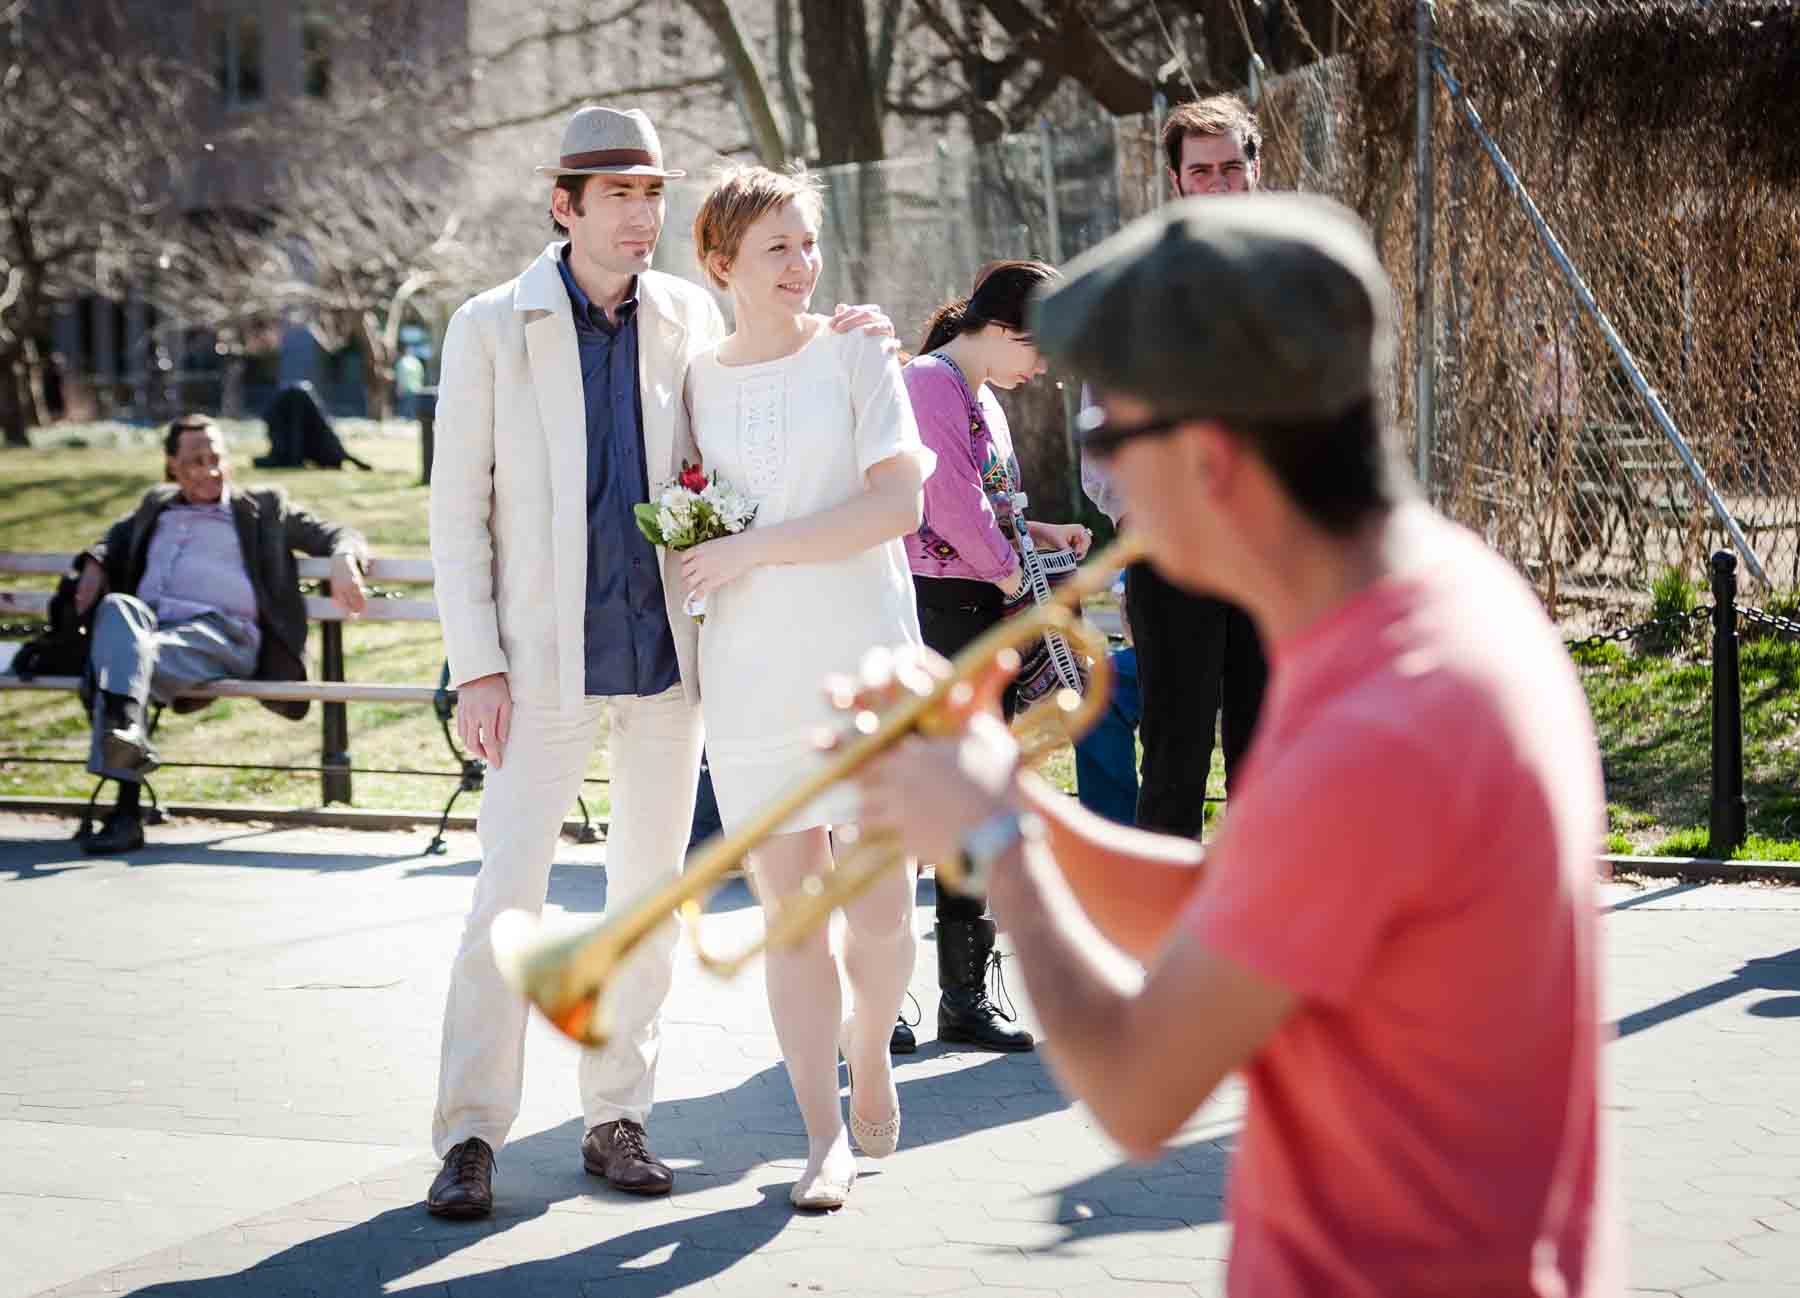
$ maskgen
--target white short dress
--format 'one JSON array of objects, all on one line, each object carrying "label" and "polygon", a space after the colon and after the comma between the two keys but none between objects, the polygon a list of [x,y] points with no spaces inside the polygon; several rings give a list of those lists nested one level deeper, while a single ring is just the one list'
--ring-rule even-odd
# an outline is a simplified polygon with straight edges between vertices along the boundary
[{"label": "white short dress", "polygon": [[[855,672],[871,647],[921,643],[910,569],[900,537],[845,559],[759,567],[709,595],[700,634],[699,675],[708,760],[723,826],[732,830],[824,761],[815,738],[821,728],[843,724],[824,696],[827,675]],[[862,492],[868,468],[900,454],[916,456],[928,476],[936,458],[921,442],[899,366],[877,338],[857,332],[839,334],[826,327],[797,352],[770,362],[728,367],[711,350],[691,362],[686,396],[703,465],[758,503],[753,528],[771,526],[831,509]],[[783,832],[856,820],[855,790],[845,784],[816,800],[784,823]]]}]

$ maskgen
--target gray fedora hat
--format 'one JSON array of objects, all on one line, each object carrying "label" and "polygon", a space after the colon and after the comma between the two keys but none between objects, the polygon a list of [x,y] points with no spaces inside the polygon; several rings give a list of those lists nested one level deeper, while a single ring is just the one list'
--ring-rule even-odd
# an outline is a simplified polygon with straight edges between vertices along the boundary
[{"label": "gray fedora hat", "polygon": [[671,179],[685,177],[686,171],[665,169],[660,142],[652,124],[642,110],[620,111],[598,106],[583,107],[571,117],[563,132],[559,162],[535,167],[536,173],[554,176],[605,174],[656,176]]}]

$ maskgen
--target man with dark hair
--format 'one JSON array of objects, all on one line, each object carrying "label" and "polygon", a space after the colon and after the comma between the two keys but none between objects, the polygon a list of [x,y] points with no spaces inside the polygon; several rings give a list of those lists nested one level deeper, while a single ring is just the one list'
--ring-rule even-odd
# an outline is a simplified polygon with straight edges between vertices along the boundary
[{"label": "man with dark hair", "polygon": [[[1228,788],[1236,783],[1260,713],[1268,669],[1254,625],[1243,609],[1221,599],[1192,593],[1166,580],[1149,564],[1138,564],[1129,571],[1123,603],[1135,647],[1140,708],[1139,732],[1143,753],[1136,822],[1147,829],[1198,837],[1204,826],[1204,801],[1217,727],[1222,739]],[[1260,135],[1253,113],[1234,95],[1220,95],[1176,107],[1165,121],[1162,138],[1171,186],[1176,197],[1256,191],[1260,181]],[[1104,472],[1097,472],[1084,454],[1084,485],[1104,509],[1108,504]]]},{"label": "man with dark hair", "polygon": [[[865,830],[900,832],[906,852],[931,860],[958,852],[1009,932],[1054,1075],[1134,1159],[1154,1158],[1232,1071],[1245,1076],[1249,1103],[1230,1178],[1228,1294],[1611,1298],[1622,1291],[1600,1119],[1600,1018],[1593,877],[1605,810],[1595,737],[1569,657],[1528,584],[1480,541],[1404,491],[1377,395],[1394,356],[1390,287],[1361,223],[1331,201],[1285,194],[1183,202],[1135,224],[1075,262],[1032,320],[1040,348],[1097,386],[1101,407],[1083,421],[1083,443],[1109,466],[1154,565],[1174,581],[1240,601],[1274,650],[1272,705],[1220,836],[1209,847],[1106,823],[1020,769],[1018,747],[992,707],[1008,672],[999,664],[946,719],[960,733],[904,741],[863,779]],[[855,707],[877,707],[943,664],[902,660],[869,677]],[[1102,961],[1093,929],[1146,966],[1141,980]]]},{"label": "man with dark hair", "polygon": [[[279,488],[236,489],[231,485],[228,453],[217,427],[207,416],[190,414],[172,421],[164,438],[166,484],[151,489],[134,512],[119,521],[81,557],[75,607],[83,615],[96,604],[89,658],[93,734],[88,770],[119,782],[118,801],[98,831],[82,840],[87,853],[111,854],[143,846],[140,783],[157,765],[144,712],[150,699],[169,704],[187,687],[226,677],[303,681],[307,615],[292,551],[333,559],[332,597],[352,616],[367,606],[362,574],[367,549],[361,535],[347,526],[324,522],[291,503]],[[293,720],[305,715],[307,703],[279,702],[264,705]]]},{"label": "man with dark hair", "polygon": [[[432,1139],[442,1164],[426,1195],[426,1211],[448,1219],[478,1219],[492,1214],[494,1161],[520,1109],[527,1004],[504,984],[493,960],[489,930],[503,909],[542,909],[560,827],[581,786],[602,721],[610,722],[611,818],[607,840],[608,908],[620,910],[679,875],[692,824],[701,750],[696,621],[687,611],[678,557],[651,545],[637,528],[632,509],[697,455],[682,394],[690,361],[724,336],[722,314],[702,288],[651,267],[665,217],[665,181],[687,173],[665,168],[659,136],[644,112],[585,106],[566,122],[559,159],[536,170],[553,178],[548,203],[558,236],[520,275],[463,303],[450,322],[442,356],[429,534],[460,737],[489,767],[478,826],[483,860],[449,984]],[[672,921],[645,941],[608,997],[612,1040],[580,1057],[583,1169],[627,1194],[669,1194],[673,1171],[651,1151],[647,1130],[660,1047],[659,1011],[671,984],[678,930]],[[833,327],[893,332],[879,311],[840,307]]]}]

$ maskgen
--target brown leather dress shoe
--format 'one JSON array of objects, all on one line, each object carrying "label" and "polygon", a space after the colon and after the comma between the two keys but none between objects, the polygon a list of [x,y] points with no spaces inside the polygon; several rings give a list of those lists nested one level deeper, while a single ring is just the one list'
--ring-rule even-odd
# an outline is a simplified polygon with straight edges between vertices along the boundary
[{"label": "brown leather dress shoe", "polygon": [[629,1193],[648,1196],[665,1195],[672,1189],[672,1171],[649,1151],[644,1126],[630,1119],[598,1124],[586,1133],[581,1146],[584,1166],[588,1173],[602,1177],[614,1187]]},{"label": "brown leather dress shoe", "polygon": [[462,1220],[483,1218],[491,1214],[493,1206],[491,1181],[495,1154],[483,1139],[472,1137],[450,1149],[428,1192],[426,1206],[429,1213],[439,1217]]}]

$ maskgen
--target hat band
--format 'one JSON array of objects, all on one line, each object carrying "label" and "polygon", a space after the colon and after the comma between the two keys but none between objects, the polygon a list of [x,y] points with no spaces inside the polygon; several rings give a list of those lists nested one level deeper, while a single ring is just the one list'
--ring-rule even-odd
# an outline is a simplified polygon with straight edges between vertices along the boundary
[{"label": "hat band", "polygon": [[638,149],[608,149],[572,154],[566,154],[561,157],[560,164],[563,168],[580,169],[614,166],[656,166],[660,165],[649,151]]}]

